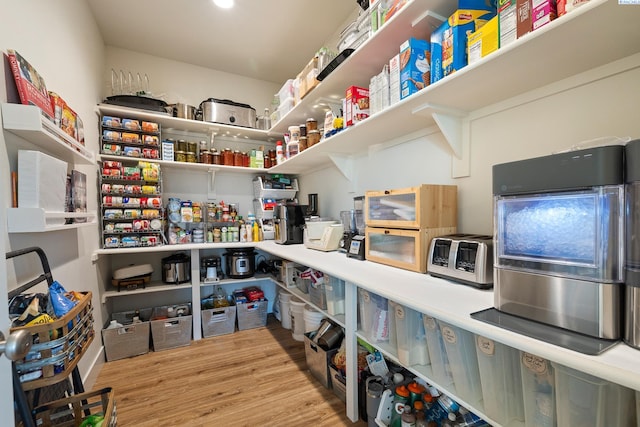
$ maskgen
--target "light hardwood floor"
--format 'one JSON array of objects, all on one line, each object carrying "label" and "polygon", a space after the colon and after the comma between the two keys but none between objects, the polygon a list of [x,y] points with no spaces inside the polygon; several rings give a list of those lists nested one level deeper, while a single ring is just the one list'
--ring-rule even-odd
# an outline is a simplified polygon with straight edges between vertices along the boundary
[{"label": "light hardwood floor", "polygon": [[307,369],[303,343],[293,340],[291,331],[282,328],[277,320],[270,316],[266,327],[236,332],[232,334],[192,341],[190,346],[156,352],[131,358],[105,363],[93,388],[114,387],[119,427],[199,426],[285,426],[289,427],[304,426],[340,426],[367,427],[364,421],[353,423],[345,416],[345,404],[315,379]]}]

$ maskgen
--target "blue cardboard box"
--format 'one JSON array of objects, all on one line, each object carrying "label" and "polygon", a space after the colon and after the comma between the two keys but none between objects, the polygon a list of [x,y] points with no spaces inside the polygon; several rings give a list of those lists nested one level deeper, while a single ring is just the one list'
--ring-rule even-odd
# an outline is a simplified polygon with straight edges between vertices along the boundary
[{"label": "blue cardboard box", "polygon": [[403,99],[425,87],[430,84],[430,42],[426,40],[422,40],[414,38],[410,38],[400,46],[400,99]]},{"label": "blue cardboard box", "polygon": [[[437,29],[431,35],[431,84],[467,65],[467,35],[476,31],[496,15],[495,3],[490,4],[484,1],[477,1],[476,7],[484,7],[480,9],[458,9]],[[469,0],[465,1],[460,0],[460,5],[466,4],[472,6],[474,2]]]}]

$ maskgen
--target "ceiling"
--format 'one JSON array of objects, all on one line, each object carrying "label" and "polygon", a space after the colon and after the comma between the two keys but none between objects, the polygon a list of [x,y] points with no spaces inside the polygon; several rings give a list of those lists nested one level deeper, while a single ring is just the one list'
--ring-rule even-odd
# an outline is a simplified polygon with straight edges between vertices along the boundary
[{"label": "ceiling", "polygon": [[225,10],[217,7],[209,0],[87,0],[93,13],[106,45],[116,47],[279,84],[298,74],[319,48],[336,35],[347,20],[359,7],[356,1],[340,0],[237,0],[234,8]]}]

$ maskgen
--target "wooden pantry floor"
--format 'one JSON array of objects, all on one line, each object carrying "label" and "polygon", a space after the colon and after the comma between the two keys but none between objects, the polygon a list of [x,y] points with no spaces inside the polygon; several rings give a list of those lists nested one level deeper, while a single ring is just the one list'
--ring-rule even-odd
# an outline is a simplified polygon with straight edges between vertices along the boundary
[{"label": "wooden pantry floor", "polygon": [[114,389],[117,408],[118,427],[231,426],[304,426],[325,427],[343,426],[366,427],[366,422],[353,423],[346,416],[344,403],[315,379],[307,368],[303,342],[294,341],[290,330],[283,329],[279,322],[270,315],[266,327],[236,332],[231,334],[194,341],[188,346],[105,363],[93,389],[110,386]]}]

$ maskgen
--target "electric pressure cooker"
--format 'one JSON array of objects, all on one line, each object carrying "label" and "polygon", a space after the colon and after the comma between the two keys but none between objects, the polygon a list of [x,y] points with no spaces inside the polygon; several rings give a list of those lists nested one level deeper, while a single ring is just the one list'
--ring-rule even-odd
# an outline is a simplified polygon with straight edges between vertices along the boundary
[{"label": "electric pressure cooker", "polygon": [[178,284],[188,282],[191,280],[190,273],[190,257],[183,253],[177,253],[162,259],[162,281],[171,284]]},{"label": "electric pressure cooker", "polygon": [[255,272],[255,257],[256,253],[253,248],[237,248],[235,249],[228,249],[224,255],[226,256],[226,264],[227,276],[230,278],[240,279],[253,277]]}]

